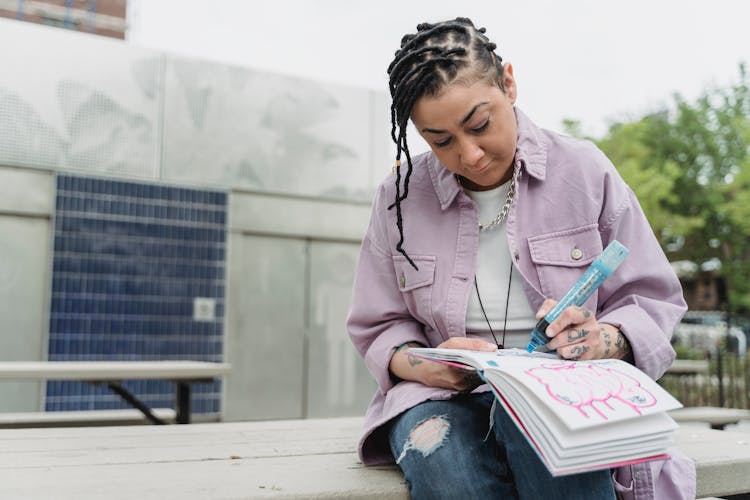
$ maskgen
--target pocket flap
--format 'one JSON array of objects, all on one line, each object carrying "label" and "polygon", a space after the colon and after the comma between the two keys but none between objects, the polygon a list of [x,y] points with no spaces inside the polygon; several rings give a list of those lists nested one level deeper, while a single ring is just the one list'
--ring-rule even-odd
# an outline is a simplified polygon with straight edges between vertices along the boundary
[{"label": "pocket flap", "polygon": [[590,225],[563,231],[535,236],[528,239],[530,249],[531,259],[536,265],[551,265],[567,267],[578,267],[589,264],[602,253],[603,247],[597,224]]},{"label": "pocket flap", "polygon": [[393,259],[396,272],[397,284],[400,291],[405,292],[413,289],[432,284],[434,279],[436,256],[410,256],[419,269],[415,269],[402,255],[394,255]]}]

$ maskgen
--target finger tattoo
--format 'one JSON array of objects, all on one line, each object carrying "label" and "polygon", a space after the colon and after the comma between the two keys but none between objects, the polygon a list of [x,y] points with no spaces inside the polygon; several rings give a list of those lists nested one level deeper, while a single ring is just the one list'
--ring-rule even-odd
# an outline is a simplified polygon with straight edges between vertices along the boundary
[{"label": "finger tattoo", "polygon": [[574,360],[579,360],[582,355],[589,351],[590,347],[583,345],[576,345],[571,348],[570,352],[571,356],[569,359]]},{"label": "finger tattoo", "polygon": [[585,338],[589,335],[589,330],[583,328],[579,330],[568,330],[568,342],[574,342]]}]

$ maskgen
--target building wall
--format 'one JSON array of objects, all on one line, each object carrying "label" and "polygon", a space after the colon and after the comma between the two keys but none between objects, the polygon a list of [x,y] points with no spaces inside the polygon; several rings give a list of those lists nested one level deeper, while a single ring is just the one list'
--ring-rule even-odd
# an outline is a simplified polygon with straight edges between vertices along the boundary
[{"label": "building wall", "polygon": [[[55,178],[60,174],[225,192],[228,198],[223,356],[233,367],[223,386],[221,413],[228,420],[362,414],[375,386],[347,338],[344,324],[360,240],[368,221],[370,198],[378,181],[390,170],[388,98],[382,93],[292,78],[132,47],[120,42],[0,19],[0,46],[15,48],[0,54],[0,174],[0,252],[4,254],[0,287],[3,330],[18,333],[0,337],[1,359],[46,359],[49,342],[50,289],[52,278]],[[0,411],[44,409],[46,388],[22,382],[0,384]]]},{"label": "building wall", "polygon": [[113,38],[124,39],[127,25],[127,0],[0,0],[0,18],[14,19],[26,22],[40,24],[89,33]]}]

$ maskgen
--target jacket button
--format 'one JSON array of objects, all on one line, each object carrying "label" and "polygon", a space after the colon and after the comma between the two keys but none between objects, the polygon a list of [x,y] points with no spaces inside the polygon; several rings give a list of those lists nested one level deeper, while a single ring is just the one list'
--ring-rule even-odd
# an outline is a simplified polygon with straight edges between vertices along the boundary
[{"label": "jacket button", "polygon": [[399,285],[402,289],[403,288],[406,286],[406,279],[404,274],[401,274],[399,277]]},{"label": "jacket button", "polygon": [[570,255],[573,260],[580,260],[583,256],[583,251],[576,247],[572,249]]}]

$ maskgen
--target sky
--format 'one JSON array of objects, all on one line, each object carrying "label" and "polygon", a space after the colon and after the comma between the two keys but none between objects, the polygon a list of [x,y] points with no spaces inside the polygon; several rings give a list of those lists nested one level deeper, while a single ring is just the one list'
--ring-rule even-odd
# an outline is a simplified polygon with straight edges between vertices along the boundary
[{"label": "sky", "polygon": [[539,125],[562,132],[562,119],[578,119],[584,133],[600,138],[612,122],[633,119],[671,104],[675,92],[691,100],[707,87],[728,85],[738,80],[740,62],[750,63],[750,2],[743,0],[518,0],[514,1],[440,0],[129,0],[129,27],[127,42],[137,46],[327,82],[387,92],[386,70],[403,34],[414,32],[417,23],[469,16],[477,25],[486,27],[488,36],[499,46],[496,52],[513,65],[519,93],[517,105]]}]

